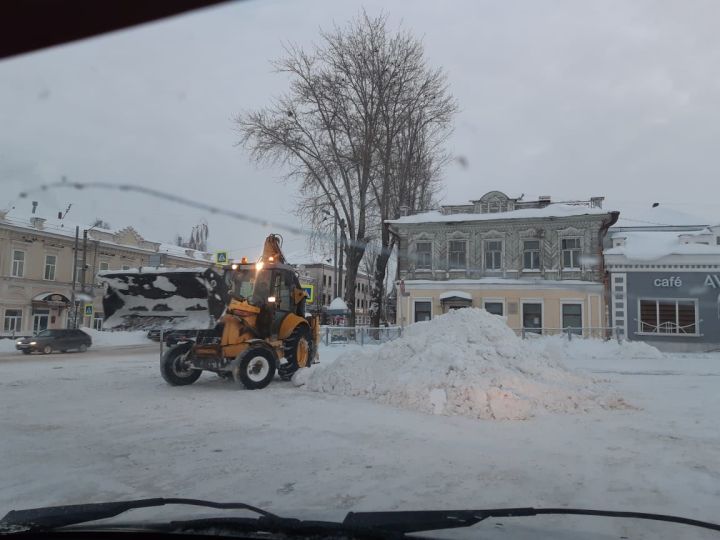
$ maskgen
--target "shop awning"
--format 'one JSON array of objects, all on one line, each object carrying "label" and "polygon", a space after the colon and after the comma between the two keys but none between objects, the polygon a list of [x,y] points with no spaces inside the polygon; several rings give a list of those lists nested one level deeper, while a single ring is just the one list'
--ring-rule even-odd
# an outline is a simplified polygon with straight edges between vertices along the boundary
[{"label": "shop awning", "polygon": [[441,302],[453,300],[459,300],[472,301],[472,295],[466,292],[457,290],[453,290],[451,291],[447,291],[441,294],[440,294],[439,298]]},{"label": "shop awning", "polygon": [[70,303],[70,300],[64,295],[59,293],[51,292],[44,292],[33,297],[32,302],[37,303],[44,303],[53,306],[64,306]]}]

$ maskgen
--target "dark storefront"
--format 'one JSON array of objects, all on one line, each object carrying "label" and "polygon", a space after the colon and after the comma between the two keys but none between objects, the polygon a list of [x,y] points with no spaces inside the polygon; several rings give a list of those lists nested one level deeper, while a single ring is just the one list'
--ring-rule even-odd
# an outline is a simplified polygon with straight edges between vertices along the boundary
[{"label": "dark storefront", "polygon": [[612,315],[615,325],[624,328],[628,339],[644,341],[665,351],[706,351],[720,348],[720,274],[712,269],[708,271],[683,271],[675,272],[631,271],[612,275],[614,309]]}]

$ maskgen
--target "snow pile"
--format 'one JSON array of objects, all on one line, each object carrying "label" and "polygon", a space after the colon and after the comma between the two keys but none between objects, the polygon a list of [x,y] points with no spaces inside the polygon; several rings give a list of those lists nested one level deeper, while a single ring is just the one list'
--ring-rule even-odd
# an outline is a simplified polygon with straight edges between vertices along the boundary
[{"label": "snow pile", "polygon": [[379,402],[432,414],[460,415],[484,419],[526,419],[544,411],[561,412],[582,411],[597,407],[617,408],[626,406],[622,399],[607,393],[604,385],[590,378],[570,372],[556,359],[542,349],[519,339],[503,320],[480,309],[454,310],[430,321],[413,324],[408,327],[401,338],[384,344],[341,355],[331,364],[313,366],[293,382],[310,390],[332,394],[365,397]]},{"label": "snow pile", "polygon": [[105,331],[99,331],[87,328],[80,329],[92,338],[92,347],[96,348],[101,347],[133,346],[140,345],[149,345],[154,343],[147,338],[147,333],[143,331],[119,331],[115,332]]},{"label": "snow pile", "polygon": [[0,339],[0,353],[16,352],[16,339],[4,338],[6,339]]},{"label": "snow pile", "polygon": [[549,336],[531,340],[529,344],[532,348],[553,358],[568,360],[573,360],[579,358],[586,358],[599,359],[606,358],[639,359],[660,359],[665,356],[656,348],[643,342],[625,340],[620,342],[613,340],[589,339],[575,338],[569,341],[566,336]]}]

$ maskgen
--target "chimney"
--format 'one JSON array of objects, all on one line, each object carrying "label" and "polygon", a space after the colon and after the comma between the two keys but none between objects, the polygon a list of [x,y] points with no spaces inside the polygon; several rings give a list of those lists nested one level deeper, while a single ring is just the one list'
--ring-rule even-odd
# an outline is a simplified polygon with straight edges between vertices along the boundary
[{"label": "chimney", "polygon": [[38,203],[37,201],[32,201],[32,214],[35,214],[37,209]]},{"label": "chimney", "polygon": [[403,206],[400,206],[400,215],[401,217],[406,216],[408,216],[409,211],[409,207],[405,205],[401,205]]},{"label": "chimney", "polygon": [[46,220],[46,219],[39,217],[35,216],[30,218],[30,222],[33,227],[39,230],[43,230],[43,225]]}]

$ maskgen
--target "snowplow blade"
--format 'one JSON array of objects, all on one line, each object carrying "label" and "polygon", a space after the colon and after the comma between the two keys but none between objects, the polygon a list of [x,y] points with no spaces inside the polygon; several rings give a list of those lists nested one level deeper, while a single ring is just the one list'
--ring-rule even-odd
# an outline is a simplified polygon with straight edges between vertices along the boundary
[{"label": "snowplow blade", "polygon": [[99,276],[107,285],[103,299],[104,317],[104,328],[122,330],[148,330],[152,329],[183,330],[196,330],[212,328],[217,324],[223,315],[229,299],[228,288],[222,275],[211,269],[176,269],[142,268],[137,270],[100,272]]}]

